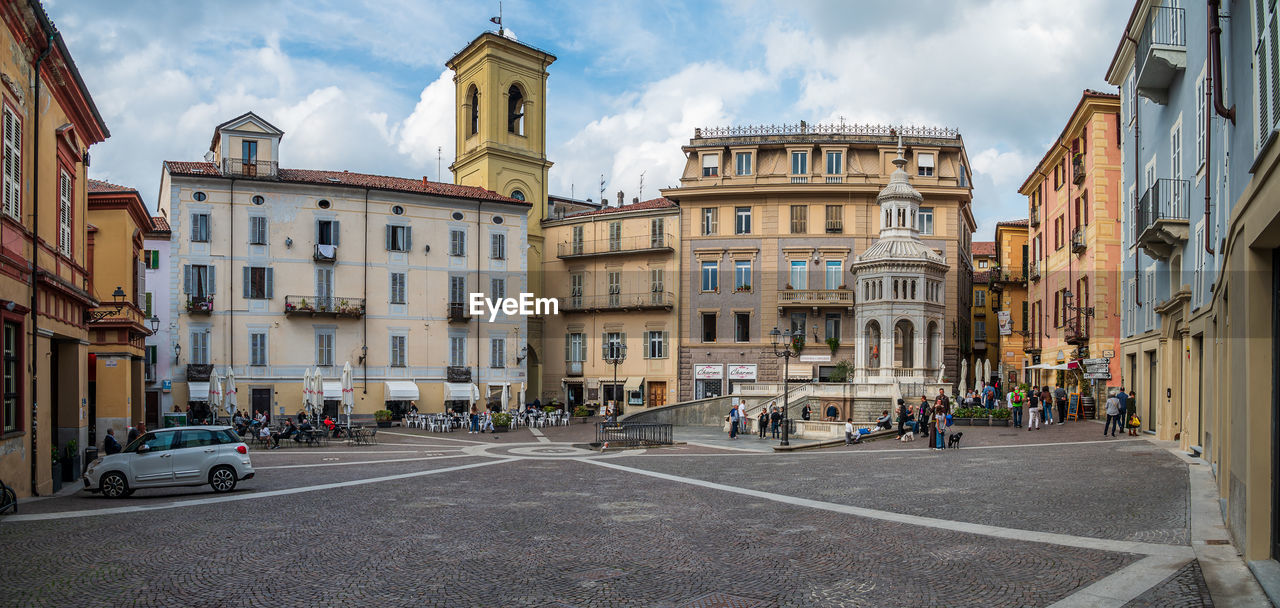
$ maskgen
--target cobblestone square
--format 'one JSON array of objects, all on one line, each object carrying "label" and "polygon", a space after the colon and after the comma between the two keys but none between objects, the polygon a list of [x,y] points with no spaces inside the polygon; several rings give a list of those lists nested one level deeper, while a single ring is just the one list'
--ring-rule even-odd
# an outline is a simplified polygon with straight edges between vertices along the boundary
[{"label": "cobblestone square", "polygon": [[[84,492],[24,503],[19,514],[0,519],[0,541],[7,550],[0,568],[0,604],[8,606],[132,605],[253,606],[377,605],[396,606],[1024,606],[1074,605],[1117,580],[1129,582],[1119,595],[1136,605],[1212,605],[1202,573],[1189,545],[1188,465],[1145,439],[1087,442],[1064,432],[1057,442],[1013,443],[996,429],[974,429],[971,448],[932,453],[923,443],[782,454],[721,447],[708,440],[667,449],[600,453],[585,449],[591,426],[490,435],[434,434],[396,428],[377,446],[252,451],[258,475],[227,496],[201,488],[139,491],[128,499],[114,501]],[[1092,424],[1072,431],[1083,437]]]}]

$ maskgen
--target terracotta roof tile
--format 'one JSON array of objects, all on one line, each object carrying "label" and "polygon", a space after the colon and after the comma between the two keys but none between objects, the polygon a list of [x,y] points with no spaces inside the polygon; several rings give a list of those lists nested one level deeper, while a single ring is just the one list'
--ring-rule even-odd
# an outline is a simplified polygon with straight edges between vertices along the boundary
[{"label": "terracotta roof tile", "polygon": [[978,271],[973,273],[973,281],[975,284],[984,283],[989,283],[990,271]]},{"label": "terracotta roof tile", "polygon": [[997,223],[998,226],[1029,226],[1029,220],[1025,218],[1023,219],[1002,221]]},{"label": "terracotta roof tile", "polygon": [[654,199],[628,204],[618,207],[609,207],[566,215],[565,218],[574,218],[606,214],[619,212],[634,211],[669,208],[677,208],[678,206],[675,202],[664,197],[660,197]]},{"label": "terracotta roof tile", "polygon": [[88,179],[88,188],[89,192],[135,192],[135,189],[110,183],[105,181],[93,179]]},{"label": "terracotta roof tile", "polygon": [[[501,195],[483,188],[428,181],[424,179],[413,179],[352,172],[280,168],[277,176],[279,182],[311,184],[330,186],[339,185],[422,194],[429,194],[526,205],[530,203]],[[208,162],[165,161],[171,175],[223,177],[217,166]]]},{"label": "terracotta roof tile", "polygon": [[995,241],[973,241],[971,244],[971,254],[974,256],[991,256],[995,255]]},{"label": "terracotta roof tile", "polygon": [[170,232],[171,228],[167,220],[164,216],[151,216],[152,226],[151,230],[154,232]]}]

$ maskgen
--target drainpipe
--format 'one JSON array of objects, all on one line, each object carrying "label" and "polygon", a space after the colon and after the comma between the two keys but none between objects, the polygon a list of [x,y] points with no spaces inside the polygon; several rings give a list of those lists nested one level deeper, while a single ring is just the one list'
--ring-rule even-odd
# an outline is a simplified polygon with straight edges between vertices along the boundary
[{"label": "drainpipe", "polygon": [[32,75],[34,92],[32,100],[33,118],[33,136],[32,173],[32,231],[34,236],[32,242],[32,260],[29,278],[31,331],[30,350],[28,359],[31,363],[31,379],[30,383],[31,397],[30,483],[32,496],[38,496],[38,481],[37,464],[39,460],[38,437],[38,363],[36,359],[38,327],[37,287],[39,224],[39,207],[40,88],[40,71],[42,64],[53,48],[54,35],[48,35],[45,48],[34,62]]},{"label": "drainpipe", "polygon": [[[1208,44],[1210,69],[1207,77],[1209,81],[1206,87],[1206,106],[1211,104],[1217,114],[1235,124],[1235,109],[1234,104],[1228,109],[1223,102],[1222,81],[1222,67],[1220,41],[1221,30],[1219,12],[1220,0],[1209,0],[1207,4],[1208,18]],[[1212,237],[1210,227],[1210,199],[1209,190],[1210,186],[1209,173],[1211,169],[1211,128],[1212,120],[1210,116],[1206,119],[1205,132],[1206,175],[1205,186],[1205,237],[1204,248],[1212,256],[1215,252],[1212,245]]]},{"label": "drainpipe", "polygon": [[367,329],[368,307],[367,295],[368,275],[368,239],[369,203],[369,189],[365,188],[364,201],[364,230],[363,245],[364,253],[363,276],[362,299],[364,297],[365,313],[362,317],[362,339],[361,362],[364,387],[362,393],[367,395],[368,379],[367,346]]},{"label": "drainpipe", "polygon": [[[476,218],[477,232],[475,241],[477,254],[476,257],[476,272],[477,284],[476,288],[478,293],[483,293],[481,270],[481,233],[482,229],[481,214],[482,201],[477,200],[477,214]],[[477,319],[476,324],[476,367],[475,384],[478,389],[481,382],[482,359],[481,358],[482,347],[481,324],[481,319]],[[486,396],[482,394],[481,397],[487,410],[487,401]]]},{"label": "drainpipe", "polygon": [[[229,293],[228,314],[228,336],[229,340],[227,365],[229,369],[233,366],[234,356],[234,326],[234,287],[236,283],[234,279],[234,253],[235,249],[234,240],[234,207],[235,181],[232,177],[230,185],[229,215],[230,219],[228,262],[229,275],[227,280]],[[210,415],[216,422],[217,411],[211,411]]]},{"label": "drainpipe", "polygon": [[[1136,214],[1142,193],[1141,184],[1140,153],[1140,104],[1137,98],[1136,80],[1133,93],[1135,98],[1133,103],[1134,111],[1134,169],[1135,197],[1132,202]],[[1135,303],[1138,308],[1142,307],[1141,291],[1142,281],[1139,275],[1139,256],[1141,252],[1137,246],[1135,233],[1133,245],[1135,249],[1133,257],[1135,281]]]}]

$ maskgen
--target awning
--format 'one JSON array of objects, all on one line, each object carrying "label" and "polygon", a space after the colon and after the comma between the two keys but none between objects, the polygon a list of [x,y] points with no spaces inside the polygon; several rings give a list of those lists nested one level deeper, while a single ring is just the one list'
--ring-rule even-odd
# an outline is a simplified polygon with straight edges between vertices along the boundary
[{"label": "awning", "polygon": [[583,384],[585,380],[581,377],[566,377],[562,379],[562,383],[569,384]]},{"label": "awning", "polygon": [[342,396],[342,387],[341,382],[323,382],[323,400],[341,400]]},{"label": "awning", "polygon": [[642,390],[644,379],[643,377],[629,377],[625,379],[624,386],[624,391],[629,392]]},{"label": "awning", "polygon": [[209,402],[210,382],[188,382],[189,392],[189,401],[204,402]]},{"label": "awning", "polygon": [[472,402],[479,401],[480,397],[480,392],[478,387],[472,383],[455,383],[445,382],[445,401],[465,401]]},{"label": "awning", "polygon": [[789,368],[787,375],[788,379],[796,379],[809,380],[813,378],[813,371],[811,366],[805,366],[801,365],[793,368]]},{"label": "awning", "polygon": [[[404,381],[385,381],[384,401],[410,401],[419,399],[419,391],[416,383]],[[339,389],[339,399],[341,393]]]}]

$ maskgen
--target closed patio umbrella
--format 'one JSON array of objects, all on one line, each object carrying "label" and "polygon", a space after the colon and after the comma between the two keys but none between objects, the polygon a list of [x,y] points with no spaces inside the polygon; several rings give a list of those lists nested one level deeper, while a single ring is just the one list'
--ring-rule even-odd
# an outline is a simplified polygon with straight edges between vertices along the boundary
[{"label": "closed patio umbrella", "polygon": [[312,409],[310,413],[313,426],[318,419],[323,411],[324,403],[323,383],[322,370],[317,366],[312,377],[312,394],[313,396]]},{"label": "closed patio umbrella", "polygon": [[311,407],[312,399],[312,374],[310,368],[305,368],[302,381],[303,401],[303,409],[308,411]]},{"label": "closed patio umbrella", "polygon": [[235,380],[234,371],[229,365],[227,369],[225,392],[224,390],[224,407],[229,417],[233,416],[238,407],[237,398],[237,390]]},{"label": "closed patio umbrella", "polygon": [[341,381],[342,393],[341,402],[343,410],[347,417],[347,425],[350,426],[350,419],[354,406],[353,375],[353,371],[350,363],[348,360],[344,365],[341,377]]},{"label": "closed patio umbrella", "polygon": [[[210,411],[210,415],[216,418],[218,410],[221,406],[223,402],[223,379],[219,376],[215,370],[212,376],[210,386],[208,406]],[[189,420],[188,423],[193,423]]]}]

